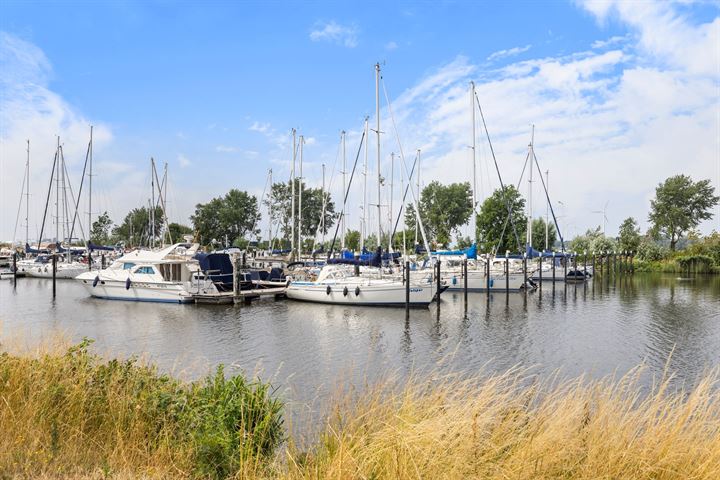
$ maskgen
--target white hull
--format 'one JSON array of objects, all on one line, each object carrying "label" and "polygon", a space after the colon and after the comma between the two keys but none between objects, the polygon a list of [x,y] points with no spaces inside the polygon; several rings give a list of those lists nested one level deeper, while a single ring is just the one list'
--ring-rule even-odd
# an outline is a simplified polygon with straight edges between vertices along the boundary
[{"label": "white hull", "polygon": [[[57,264],[56,275],[56,279],[72,279],[80,274],[88,271],[87,265],[79,264]],[[24,272],[28,277],[43,278],[53,278],[52,263],[46,264],[37,264],[31,267],[25,267]]]},{"label": "white hull", "polygon": [[[286,296],[291,299],[318,303],[342,305],[385,306],[405,306],[406,294],[405,285],[399,282],[391,281],[379,281],[357,277],[358,281],[350,282],[337,282],[333,281],[321,282],[291,282],[286,291]],[[433,300],[436,291],[431,284],[410,284],[410,306],[427,307]]]},{"label": "white hull", "polygon": [[178,303],[187,303],[192,302],[192,295],[187,292],[183,284],[171,282],[131,282],[130,286],[126,289],[126,282],[115,280],[100,280],[95,282],[96,274],[92,272],[87,272],[76,278],[83,286],[90,296],[97,298],[115,300]]}]

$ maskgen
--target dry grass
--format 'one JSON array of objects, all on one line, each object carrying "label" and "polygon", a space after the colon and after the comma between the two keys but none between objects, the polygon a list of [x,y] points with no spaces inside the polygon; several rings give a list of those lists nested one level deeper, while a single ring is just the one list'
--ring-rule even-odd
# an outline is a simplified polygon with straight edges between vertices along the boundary
[{"label": "dry grass", "polygon": [[[671,389],[667,378],[650,388],[641,386],[642,367],[619,379],[538,380],[522,369],[468,379],[445,375],[428,375],[401,382],[386,381],[358,392],[337,396],[319,436],[303,451],[290,438],[283,451],[233,450],[236,460],[223,470],[198,469],[198,451],[215,445],[214,423],[183,423],[177,392],[198,389],[158,373],[154,368],[100,361],[97,357],[55,350],[14,355],[0,354],[0,478],[206,478],[211,477],[317,479],[589,478],[720,479],[720,376],[717,369],[708,372],[690,391]],[[204,389],[214,407],[225,405],[227,389]],[[227,417],[227,407],[211,419]],[[238,432],[239,438],[248,439],[248,430]],[[205,436],[194,435],[204,428]]]}]

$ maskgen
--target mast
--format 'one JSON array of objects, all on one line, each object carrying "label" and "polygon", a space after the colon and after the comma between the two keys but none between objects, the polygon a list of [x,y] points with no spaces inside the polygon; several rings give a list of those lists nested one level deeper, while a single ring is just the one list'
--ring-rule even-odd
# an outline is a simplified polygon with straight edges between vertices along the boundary
[{"label": "mast", "polygon": [[546,205],[546,209],[545,230],[545,250],[549,250],[549,170],[546,170],[546,190],[548,190],[548,201]]},{"label": "mast", "polygon": [[376,79],[376,127],[377,149],[377,209],[378,207],[377,216],[377,245],[380,246],[381,242],[381,172],[380,168],[381,162],[380,151],[381,153],[380,142],[380,109],[379,90],[380,68],[379,62],[375,64]]},{"label": "mast", "polygon": [[300,151],[299,162],[299,176],[298,209],[298,260],[302,253],[302,220],[303,176],[303,154],[304,136],[300,134],[299,141],[299,147]]},{"label": "mast", "polygon": [[476,125],[474,100],[475,94],[475,85],[474,81],[471,81],[471,92],[472,140],[471,146],[472,156],[472,199],[473,209],[472,221],[471,223],[473,227],[472,236],[473,240],[475,237],[475,231],[474,227],[476,222],[477,200],[477,196],[476,192],[477,188],[476,167],[476,134],[475,129]]},{"label": "mast", "polygon": [[93,152],[92,148],[93,142],[93,127],[91,124],[90,129],[90,134],[89,157],[89,169],[88,178],[89,182],[88,193],[88,245],[89,245],[91,236],[92,226],[92,166]]},{"label": "mast", "polygon": [[[530,168],[529,174],[528,185],[528,207],[527,224],[526,247],[532,248],[532,223],[533,219],[532,217],[533,213],[532,206],[532,194],[533,172],[533,168]],[[529,146],[529,157],[532,161],[534,153],[533,149],[534,135],[534,125],[532,125],[532,129],[531,140]]]},{"label": "mast", "polygon": [[29,245],[29,199],[30,173],[30,169],[29,165],[30,161],[30,141],[28,138],[27,143],[27,149],[26,172],[26,220],[25,218],[26,226],[26,245]]},{"label": "mast", "polygon": [[361,226],[361,252],[365,247],[365,239],[367,235],[367,217],[368,213],[367,190],[368,164],[368,141],[367,141],[369,129],[369,118],[367,115],[365,119],[364,130],[365,145],[364,172],[363,195],[363,216]]},{"label": "mast", "polygon": [[[417,186],[418,198],[421,194],[420,193],[420,157],[421,151],[418,147],[417,152]],[[417,213],[415,223],[415,239],[414,244],[418,245],[418,222],[417,217],[418,219],[419,212],[415,212]],[[419,206],[419,201],[418,204]]]},{"label": "mast", "polygon": [[[325,208],[326,204],[325,181],[325,165],[323,162],[322,167],[322,190],[321,188],[322,196],[322,206],[321,217],[319,225],[321,226],[322,242],[322,248],[324,248],[325,240]],[[342,246],[344,250],[344,244],[345,236],[343,231]],[[345,206],[343,203],[343,225],[344,223],[344,212]],[[343,173],[343,181],[344,179],[344,171]]]},{"label": "mast", "polygon": [[154,179],[155,172],[155,168],[154,159],[155,158],[151,157],[151,194],[150,227],[150,244],[151,248],[155,248],[155,234],[154,230],[155,224],[155,177]]},{"label": "mast", "polygon": [[[406,225],[403,227],[402,236],[402,247],[403,257],[407,256],[406,255],[406,230],[407,226]],[[401,172],[401,192],[405,192],[404,180],[404,176]],[[403,200],[401,203],[401,210],[404,206],[404,198],[403,196]]]},{"label": "mast", "polygon": [[[347,171],[346,162],[346,133],[344,130],[341,132],[342,154],[342,169],[343,189],[342,191],[344,196],[347,189],[346,182],[346,175]],[[344,201],[343,204],[343,208],[341,218],[341,249],[344,250],[345,248],[346,232],[346,206]],[[323,165],[323,195],[324,193],[324,163]],[[324,232],[323,234],[323,243],[324,241]]]},{"label": "mast", "polygon": [[268,173],[269,177],[269,186],[270,186],[268,206],[268,250],[272,250],[272,207],[273,201],[272,188],[273,184],[272,175],[272,168],[270,168]]},{"label": "mast", "polygon": [[294,258],[295,252],[295,173],[296,151],[296,131],[294,127],[292,130],[292,156],[291,179],[291,258]]},{"label": "mast", "polygon": [[389,228],[388,249],[388,253],[393,251],[392,245],[393,227],[392,223],[393,217],[393,200],[394,164],[394,159],[395,155],[394,152],[391,152],[391,162],[390,185],[389,212],[389,217],[390,223]]},{"label": "mast", "polygon": [[[57,170],[55,179],[56,187],[56,234],[55,241],[59,243],[59,224],[60,226],[59,217],[59,210],[60,206],[59,201],[59,177],[60,177],[59,173],[60,169]],[[57,140],[57,145],[58,165],[60,168],[60,140],[58,135]]]}]

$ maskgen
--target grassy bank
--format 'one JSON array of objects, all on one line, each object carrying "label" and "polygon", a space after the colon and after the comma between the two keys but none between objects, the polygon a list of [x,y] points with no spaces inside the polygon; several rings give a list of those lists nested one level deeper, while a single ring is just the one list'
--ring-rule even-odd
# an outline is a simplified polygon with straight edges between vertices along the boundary
[{"label": "grassy bank", "polygon": [[283,431],[282,408],[266,384],[249,382],[240,377],[224,378],[222,369],[195,383],[180,382],[136,361],[104,360],[91,353],[85,343],[65,350],[17,354],[2,353],[0,363],[0,478],[24,477],[67,478],[336,478],[340,479],[465,478],[716,478],[720,477],[720,399],[718,370],[709,372],[691,391],[671,390],[667,381],[659,382],[649,391],[641,389],[638,370],[620,379],[556,381],[539,381],[520,370],[468,379],[431,375],[400,382],[385,382],[337,397],[328,411],[318,437],[300,449]]}]

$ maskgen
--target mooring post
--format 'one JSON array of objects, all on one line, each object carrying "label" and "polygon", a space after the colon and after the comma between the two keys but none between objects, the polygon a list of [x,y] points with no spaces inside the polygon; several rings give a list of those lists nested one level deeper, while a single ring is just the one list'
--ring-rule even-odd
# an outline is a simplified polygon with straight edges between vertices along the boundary
[{"label": "mooring post", "polygon": [[17,279],[17,252],[14,252],[13,255],[13,270],[12,268],[13,274],[13,281],[14,287],[16,287]]},{"label": "mooring post", "polygon": [[555,253],[553,250],[552,257],[552,277],[553,285],[555,284],[556,278],[556,266]]},{"label": "mooring post", "polygon": [[488,253],[486,256],[486,290],[489,296],[491,286],[490,271],[490,257]]},{"label": "mooring post", "polygon": [[464,292],[464,300],[466,306],[467,304],[468,282],[468,261],[466,257],[463,261],[463,270]]},{"label": "mooring post", "polygon": [[617,252],[615,251],[613,251],[613,273],[616,274],[617,274],[617,266],[618,268],[617,261]]},{"label": "mooring post", "polygon": [[243,252],[242,257],[242,268],[246,268],[246,252]]},{"label": "mooring post", "polygon": [[583,262],[583,267],[584,275],[586,278],[587,274],[587,252],[585,249],[584,253]]},{"label": "mooring post", "polygon": [[437,284],[436,295],[436,299],[439,306],[440,300],[441,278],[441,263],[439,259],[438,258],[437,265],[437,275],[436,280]]},{"label": "mooring post", "polygon": [[510,251],[506,250],[505,261],[505,274],[506,286],[505,291],[506,289],[506,294],[509,294],[509,252]]},{"label": "mooring post", "polygon": [[101,254],[101,269],[105,269],[105,253]]},{"label": "mooring post", "polygon": [[567,279],[568,258],[568,257],[566,252],[563,258],[563,262],[564,278]]},{"label": "mooring post", "polygon": [[577,252],[573,252],[571,257],[572,259],[573,270],[577,270]]},{"label": "mooring post", "polygon": [[544,252],[540,254],[539,261],[539,288],[542,289],[542,285],[543,277],[542,279],[543,271],[543,260]]},{"label": "mooring post", "polygon": [[634,274],[634,252],[630,252],[630,273],[633,274]]},{"label": "mooring post", "polygon": [[406,260],[405,265],[404,277],[405,289],[405,304],[406,312],[409,311],[410,299],[410,262]]},{"label": "mooring post", "polygon": [[238,278],[238,260],[237,255],[233,254],[231,258],[232,258],[233,278],[233,292],[234,302],[238,298],[240,289]]},{"label": "mooring post", "polygon": [[57,255],[53,253],[52,260],[52,274],[53,298],[57,297],[56,296],[56,282],[57,260]]},{"label": "mooring post", "polygon": [[[524,278],[523,282],[523,286],[527,287],[528,280],[527,275],[527,252],[523,252],[523,278]],[[527,288],[525,288],[525,293],[527,293]]]},{"label": "mooring post", "polygon": [[594,277],[596,273],[595,270],[595,266],[596,262],[595,253],[593,249],[592,254],[592,273]]},{"label": "mooring post", "polygon": [[88,250],[88,270],[91,271],[92,271],[92,254],[90,250]]}]

